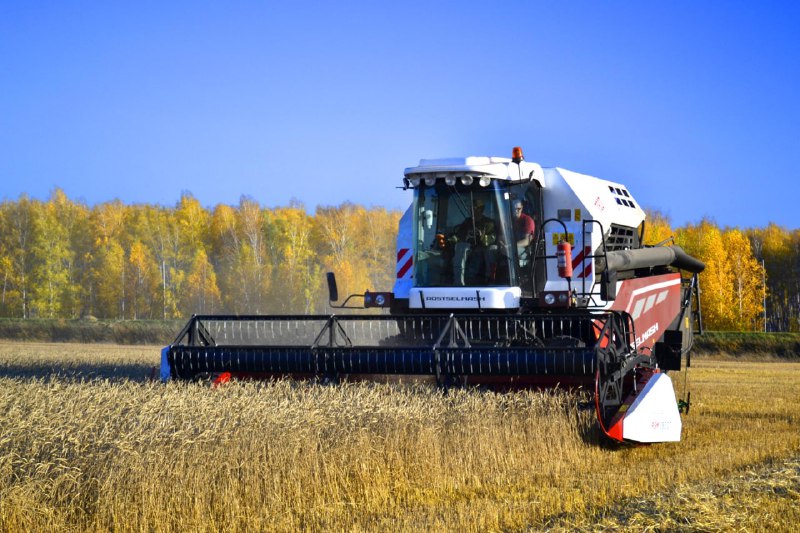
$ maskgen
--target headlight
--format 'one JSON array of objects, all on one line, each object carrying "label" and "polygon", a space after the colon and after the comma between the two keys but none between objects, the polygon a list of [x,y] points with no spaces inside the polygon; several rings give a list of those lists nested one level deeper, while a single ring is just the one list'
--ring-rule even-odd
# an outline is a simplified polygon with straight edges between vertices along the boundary
[{"label": "headlight", "polygon": [[425,184],[428,186],[434,186],[436,181],[436,177],[434,176],[430,176],[425,178]]},{"label": "headlight", "polygon": [[466,175],[461,178],[462,185],[468,186],[472,185],[473,181],[474,181],[473,177],[469,175]]},{"label": "headlight", "polygon": [[554,304],[556,300],[555,296],[551,293],[547,293],[544,298],[545,303],[548,305],[552,305]]},{"label": "headlight", "polygon": [[385,303],[385,296],[382,294],[378,294],[375,299],[375,303],[379,306],[383,306]]},{"label": "headlight", "polygon": [[457,178],[456,176],[452,175],[448,175],[445,179],[446,184],[449,186],[453,186],[456,184]]},{"label": "headlight", "polygon": [[479,179],[479,185],[482,187],[486,187],[490,184],[491,180],[489,177],[485,176],[484,176]]}]

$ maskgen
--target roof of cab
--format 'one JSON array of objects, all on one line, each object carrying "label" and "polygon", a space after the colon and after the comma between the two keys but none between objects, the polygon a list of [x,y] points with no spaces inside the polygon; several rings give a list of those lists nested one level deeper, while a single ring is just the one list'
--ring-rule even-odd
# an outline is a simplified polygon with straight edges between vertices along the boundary
[{"label": "roof of cab", "polygon": [[528,176],[532,172],[541,180],[542,173],[541,166],[535,163],[521,162],[519,166],[509,158],[499,157],[471,156],[469,157],[434,159],[422,159],[418,166],[406,168],[403,175],[435,173],[459,172],[481,174],[489,174],[498,179],[517,181],[520,175]]}]

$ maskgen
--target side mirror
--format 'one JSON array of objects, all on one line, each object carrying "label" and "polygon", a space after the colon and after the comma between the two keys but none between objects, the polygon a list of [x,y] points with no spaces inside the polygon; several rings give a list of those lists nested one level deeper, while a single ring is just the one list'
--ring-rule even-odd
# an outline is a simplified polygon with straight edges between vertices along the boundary
[{"label": "side mirror", "polygon": [[327,282],[329,294],[329,301],[334,302],[338,301],[338,290],[335,275],[333,272],[327,272],[326,277],[327,275]]}]

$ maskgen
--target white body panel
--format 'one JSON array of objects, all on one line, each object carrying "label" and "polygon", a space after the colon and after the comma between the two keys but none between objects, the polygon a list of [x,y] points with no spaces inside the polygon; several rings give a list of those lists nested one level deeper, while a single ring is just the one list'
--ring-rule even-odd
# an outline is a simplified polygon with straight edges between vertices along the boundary
[{"label": "white body panel", "polygon": [[645,214],[624,185],[614,182],[560,168],[545,168],[544,172],[545,178],[545,193],[544,212],[545,218],[559,218],[559,209],[573,208],[573,221],[580,222],[575,220],[574,209],[581,209],[580,220],[593,220],[602,224],[605,231],[609,231],[611,223],[636,228],[645,218]]},{"label": "white body panel", "polygon": [[425,288],[411,288],[409,298],[409,306],[413,309],[505,309],[518,308],[520,304],[521,291],[519,287],[490,287],[486,288],[464,287],[427,287]]},{"label": "white body panel", "polygon": [[[595,279],[593,260],[585,257],[600,249],[605,236],[600,230],[608,234],[612,224],[634,228],[638,227],[645,218],[645,214],[624,185],[560,168],[544,168],[543,201],[543,215],[545,220],[556,219],[563,223],[550,222],[544,229],[545,235],[546,253],[553,256],[556,252],[556,245],[565,228],[572,246],[573,274],[571,286],[581,293],[591,292]],[[556,262],[548,262],[546,291],[567,290],[567,282],[559,278]],[[596,304],[600,299],[595,295]]]},{"label": "white body panel", "polygon": [[653,442],[675,442],[680,441],[682,424],[671,379],[665,374],[661,373],[652,376],[643,389],[638,397],[627,410],[623,422],[623,439],[646,443]]},{"label": "white body panel", "polygon": [[396,280],[393,290],[394,298],[399,299],[404,299],[409,297],[409,291],[413,285],[413,258],[414,254],[413,241],[413,206],[409,206],[399,221],[396,249],[397,256],[396,269]]}]

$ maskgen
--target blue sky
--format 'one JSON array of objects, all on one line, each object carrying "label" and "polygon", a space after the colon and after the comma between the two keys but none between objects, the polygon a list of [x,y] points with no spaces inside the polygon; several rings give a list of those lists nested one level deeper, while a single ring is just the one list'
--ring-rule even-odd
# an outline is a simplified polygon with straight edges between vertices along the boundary
[{"label": "blue sky", "polygon": [[662,210],[677,226],[709,216],[722,226],[763,227],[771,221],[790,228],[800,227],[797,210],[800,110],[800,2],[440,2],[420,2],[135,2],[0,2],[0,200],[14,200],[24,193],[44,200],[55,187],[91,204],[118,198],[127,203],[173,204],[188,190],[205,205],[236,204],[244,194],[271,208],[299,200],[308,208],[345,202],[404,208],[410,197],[399,190],[403,169],[424,158],[472,155],[509,155],[512,145],[522,145],[527,159],[625,183],[642,206]]}]

